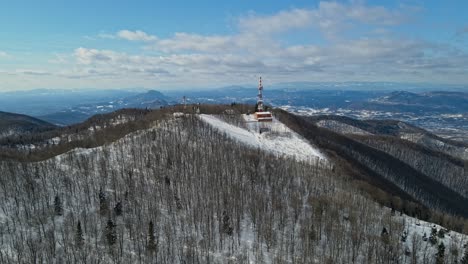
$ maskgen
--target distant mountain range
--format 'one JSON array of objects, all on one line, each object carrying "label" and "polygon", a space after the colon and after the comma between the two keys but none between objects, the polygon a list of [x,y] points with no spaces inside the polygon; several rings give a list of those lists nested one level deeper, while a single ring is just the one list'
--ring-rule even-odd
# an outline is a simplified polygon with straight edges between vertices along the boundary
[{"label": "distant mountain range", "polygon": [[468,111],[468,93],[460,92],[449,92],[439,91],[420,93],[415,93],[404,91],[396,91],[384,96],[371,101],[371,102],[386,105],[403,105],[409,107],[419,107],[428,110],[432,108],[433,111],[437,111],[464,112]]},{"label": "distant mountain range", "polygon": [[132,95],[114,100],[108,101],[94,102],[96,103],[81,104],[56,112],[40,116],[39,118],[58,125],[67,125],[81,122],[96,114],[108,113],[123,108],[141,108],[156,109],[171,103],[171,99],[160,92],[152,90],[148,91],[148,92]]},{"label": "distant mountain range", "polygon": [[119,100],[118,99],[141,93],[141,91],[133,91],[114,89],[111,90],[107,89],[81,89],[77,90],[61,89],[35,89],[37,90],[22,91],[6,92],[0,93],[0,111],[10,112],[24,114],[34,116],[40,116],[53,113],[58,112],[71,107],[82,104],[93,104],[105,101]]},{"label": "distant mountain range", "polygon": [[[441,118],[450,122],[455,122],[457,126],[463,125],[463,120],[468,110],[468,92],[463,92],[461,87],[458,90],[451,86],[451,91],[426,91],[422,88],[434,87],[421,85],[408,86],[410,91],[406,90],[394,90],[402,88],[403,84],[385,83],[295,83],[276,84],[271,87],[265,87],[264,98],[266,104],[276,107],[292,107],[292,110],[302,108],[311,109],[319,114],[334,113],[348,115],[355,117],[364,116],[370,114],[372,118],[389,118],[393,116],[411,122],[417,118],[419,122],[422,116],[437,116],[436,120],[429,119],[430,126],[437,126],[436,121]],[[154,90],[145,91],[139,90],[51,90],[43,89],[28,91],[2,93],[0,97],[0,110],[30,115],[57,125],[68,125],[81,122],[94,115],[111,112],[123,108],[149,108],[153,109],[180,103],[185,95],[188,103],[226,104],[235,103],[255,104],[257,92],[256,87],[231,86],[222,88],[209,90],[182,90],[161,92]],[[412,123],[424,127],[425,123]]]}]

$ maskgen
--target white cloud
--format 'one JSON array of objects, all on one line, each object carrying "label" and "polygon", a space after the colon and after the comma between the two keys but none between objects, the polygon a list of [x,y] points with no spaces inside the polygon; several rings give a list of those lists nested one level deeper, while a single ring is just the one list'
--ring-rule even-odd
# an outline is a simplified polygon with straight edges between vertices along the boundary
[{"label": "white cloud", "polygon": [[31,69],[18,69],[14,72],[17,74],[29,75],[40,76],[44,76],[51,75],[51,73],[43,70]]},{"label": "white cloud", "polygon": [[286,11],[282,11],[274,15],[267,16],[263,16],[252,13],[245,17],[241,17],[239,20],[239,27],[242,32],[256,33],[259,32],[265,34],[277,33],[284,32],[291,29],[303,28],[311,25],[314,20],[315,12],[311,10],[303,9],[293,9]]},{"label": "white cloud", "polygon": [[279,12],[276,14],[264,16],[253,13],[245,17],[239,18],[239,27],[241,31],[259,34],[271,34],[284,32],[293,29],[300,29],[314,27],[322,31],[322,33],[330,36],[350,27],[357,22],[372,25],[390,26],[402,23],[408,19],[408,17],[403,10],[399,9],[391,10],[382,6],[367,6],[359,2],[354,1],[349,3],[329,2],[321,1],[316,9],[293,9]]},{"label": "white cloud", "polygon": [[[396,38],[391,34],[392,26],[407,21],[408,16],[403,7],[393,10],[379,6],[369,6],[357,1],[347,3],[329,2],[320,2],[316,8],[283,10],[271,15],[262,15],[251,13],[238,19],[236,32],[224,35],[214,34],[207,35],[195,33],[178,32],[167,38],[159,38],[141,31],[122,30],[112,35],[100,34],[105,38],[144,42],[144,49],[126,53],[108,49],[78,48],[71,54],[62,58],[57,56],[54,62],[64,66],[58,71],[53,73],[54,77],[92,83],[111,83],[150,86],[158,85],[186,87],[224,85],[251,81],[259,74],[266,75],[269,81],[348,81],[353,80],[366,81],[408,81],[449,80],[455,82],[467,82],[465,75],[468,71],[468,55],[465,51],[449,46],[437,45],[421,40],[400,37]],[[297,40],[289,42],[287,36],[301,34],[309,34],[309,40]],[[19,71],[23,75],[41,74],[41,71]],[[377,29],[386,34],[374,34]]]},{"label": "white cloud", "polygon": [[260,15],[252,12],[246,16],[240,17],[237,21],[238,32],[231,35],[203,35],[183,32],[175,33],[173,37],[164,39],[158,39],[145,48],[166,53],[189,52],[218,53],[253,53],[257,56],[263,56],[268,57],[272,54],[283,53],[284,47],[281,47],[280,35],[295,30],[309,31],[314,28],[319,30],[324,36],[333,41],[339,39],[340,34],[344,29],[348,29],[357,23],[379,26],[379,30],[384,30],[388,26],[402,23],[407,17],[402,10],[392,10],[379,6],[366,6],[359,2],[351,2],[347,4],[334,2],[320,2],[315,9],[296,9],[284,10],[272,15]]},{"label": "white cloud", "polygon": [[97,62],[108,61],[112,60],[112,57],[115,56],[115,52],[111,51],[101,51],[94,49],[88,49],[80,47],[75,50],[74,54],[76,58],[78,63],[87,65],[88,64],[96,63]]},{"label": "white cloud", "polygon": [[215,52],[226,52],[233,49],[232,36],[205,36],[197,34],[181,33],[175,33],[173,37],[168,39],[162,39],[156,42],[157,43],[149,48],[160,50],[164,52],[187,51]]},{"label": "white cloud", "polygon": [[112,76],[115,78],[124,78],[147,77],[151,78],[157,76],[169,74],[168,70],[165,69],[170,63],[165,62],[163,58],[154,56],[148,56],[130,55],[123,53],[107,50],[88,49],[81,47],[74,51],[74,57],[76,61],[75,68],[71,71],[63,71],[59,74],[63,77],[72,78],[90,78],[107,76],[106,77]]},{"label": "white cloud", "polygon": [[124,30],[120,30],[116,35],[117,37],[131,41],[139,41],[148,42],[157,40],[157,37],[152,35],[150,35],[144,32],[139,30],[134,31]]},{"label": "white cloud", "polygon": [[146,32],[139,30],[132,31],[128,30],[121,30],[115,33],[116,34],[102,33],[98,34],[99,39],[100,38],[109,39],[122,39],[130,41],[146,42],[150,42],[155,41],[158,39],[156,36],[148,34]]},{"label": "white cloud", "polygon": [[8,53],[4,52],[5,51],[0,51],[0,57],[8,57],[9,56]]},{"label": "white cloud", "polygon": [[316,11],[316,15],[319,20],[334,20],[342,22],[346,20],[351,21],[352,20],[374,25],[396,25],[405,21],[407,17],[403,10],[399,9],[391,10],[382,6],[367,6],[358,2],[352,2],[348,4],[344,4],[336,2],[320,2],[318,9]]},{"label": "white cloud", "polygon": [[151,79],[164,77],[168,80],[185,80],[190,83],[188,76],[212,81],[217,79],[226,80],[235,76],[239,78],[246,78],[259,73],[267,74],[282,81],[286,81],[309,75],[309,79],[334,78],[329,80],[342,81],[348,78],[366,78],[370,76],[387,80],[389,76],[396,78],[413,78],[417,75],[431,77],[434,72],[442,72],[460,77],[463,71],[468,69],[468,55],[455,54],[442,47],[419,41],[399,39],[398,40],[381,38],[377,39],[363,38],[344,42],[340,42],[325,46],[311,45],[295,45],[279,48],[276,53],[271,53],[267,59],[240,48],[240,52],[222,52],[182,53],[166,54],[161,56],[133,55],[107,50],[102,50],[79,48],[75,51],[75,57],[79,67],[80,78],[92,78],[98,76],[110,76],[130,78],[142,77]]}]

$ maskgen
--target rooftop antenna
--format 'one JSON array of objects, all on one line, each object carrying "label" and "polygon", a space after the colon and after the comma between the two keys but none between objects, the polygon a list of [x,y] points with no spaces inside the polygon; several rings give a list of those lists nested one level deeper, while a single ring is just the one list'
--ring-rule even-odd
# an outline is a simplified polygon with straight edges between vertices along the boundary
[{"label": "rooftop antenna", "polygon": [[262,79],[260,76],[259,80],[258,93],[257,106],[258,112],[263,112],[263,90]]}]

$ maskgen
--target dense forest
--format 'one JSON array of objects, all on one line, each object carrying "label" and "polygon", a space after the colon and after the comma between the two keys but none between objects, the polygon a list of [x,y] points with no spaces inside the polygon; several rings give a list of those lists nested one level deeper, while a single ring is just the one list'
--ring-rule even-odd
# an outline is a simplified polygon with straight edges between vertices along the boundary
[{"label": "dense forest", "polygon": [[[24,159],[12,149],[0,164],[0,263],[438,263],[455,263],[468,258],[464,247],[468,241],[465,236],[435,225],[426,232],[414,231],[426,224],[384,205],[352,182],[349,171],[338,165],[330,152],[330,163],[302,162],[286,156],[277,156],[265,151],[240,144],[202,121],[194,114],[175,117],[168,110],[141,112],[129,121],[95,131],[87,145],[92,148],[74,148],[78,143],[70,141],[31,152]],[[226,109],[213,107],[200,110],[207,113],[222,113]],[[87,142],[85,138],[80,137],[77,142]],[[432,196],[427,199],[445,200]]]}]

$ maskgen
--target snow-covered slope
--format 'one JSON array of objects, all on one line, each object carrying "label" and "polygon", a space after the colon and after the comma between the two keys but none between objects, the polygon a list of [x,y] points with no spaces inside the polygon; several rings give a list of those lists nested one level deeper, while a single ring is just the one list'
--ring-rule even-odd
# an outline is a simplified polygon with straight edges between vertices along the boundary
[{"label": "snow-covered slope", "polygon": [[[446,263],[454,263],[456,249],[459,259],[468,237],[454,232],[448,232],[434,244],[421,238],[430,235],[433,224],[417,220],[404,215],[392,214],[390,208],[384,207],[368,199],[346,182],[329,166],[274,158],[264,152],[320,160],[321,153],[283,124],[275,120],[271,125],[272,132],[258,134],[258,128],[265,125],[236,117],[240,125],[232,125],[228,118],[201,114],[200,120],[176,117],[155,124],[151,128],[130,133],[114,142],[91,149],[78,148],[45,161],[29,163],[0,162],[0,171],[3,175],[0,187],[0,263],[34,263],[35,253],[47,263],[72,263],[75,255],[85,260],[78,263],[195,263],[239,263],[418,263],[433,264],[440,241],[446,246]],[[150,231],[154,233],[157,244],[155,254],[146,251]],[[77,243],[77,221],[82,225],[82,246]],[[116,244],[110,245],[108,235],[113,228],[116,232]],[[212,132],[213,128],[227,135],[231,140]],[[258,163],[245,154],[258,154]],[[388,240],[383,240],[382,229],[388,230]],[[56,203],[61,207],[63,215],[56,214]],[[121,215],[117,215],[117,204],[123,205]],[[154,232],[149,230],[149,221],[154,221]],[[244,146],[265,150],[258,153]],[[108,227],[111,219],[115,227]],[[61,200],[55,203],[54,195]]]},{"label": "snow-covered slope", "polygon": [[[423,238],[423,241],[427,241],[429,243],[424,243],[419,250],[421,260],[424,259],[424,255],[434,256],[437,252],[437,246],[441,243],[443,243],[445,247],[450,248],[467,245],[468,241],[468,236],[457,232],[446,229],[439,225],[414,218],[406,215],[400,216],[401,220],[404,224],[405,231],[407,235],[407,239],[404,241],[407,248],[411,248],[416,246],[412,244],[420,238]],[[434,245],[431,245],[429,238],[430,238],[433,229],[437,231],[437,236]],[[445,230],[442,235],[439,236],[441,230]]]},{"label": "snow-covered slope", "polygon": [[278,155],[283,155],[290,156],[302,161],[326,160],[325,155],[320,152],[320,150],[310,144],[304,139],[275,118],[271,124],[271,132],[259,133],[258,126],[257,128],[258,123],[250,121],[246,115],[245,117],[248,130],[231,124],[230,124],[212,115],[201,114],[199,118],[224,133],[231,138],[245,144],[256,148],[260,148]]}]

